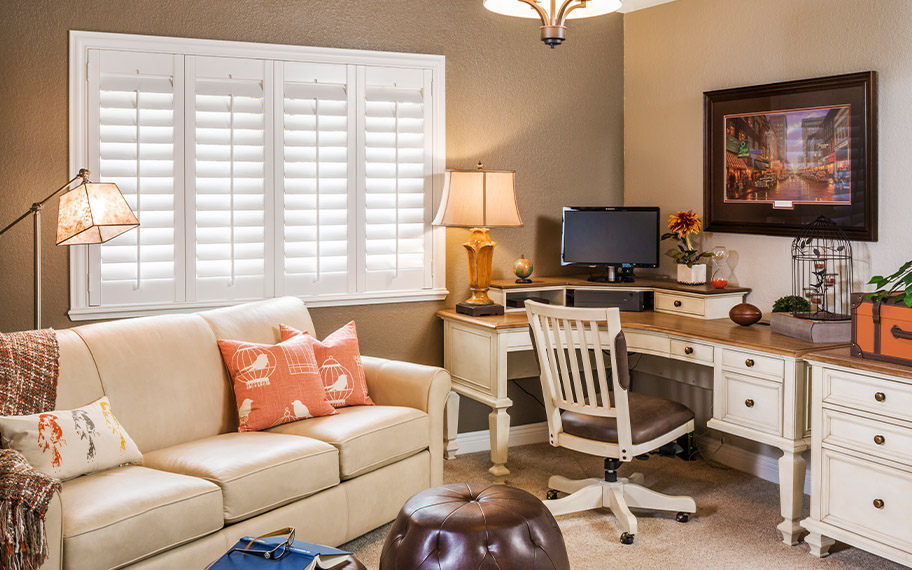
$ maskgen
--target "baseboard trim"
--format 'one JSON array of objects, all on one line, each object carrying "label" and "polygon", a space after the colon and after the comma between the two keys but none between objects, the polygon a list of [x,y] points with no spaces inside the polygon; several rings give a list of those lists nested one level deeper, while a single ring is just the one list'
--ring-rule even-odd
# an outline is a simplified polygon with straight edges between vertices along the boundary
[{"label": "baseboard trim", "polygon": [[[697,438],[697,446],[712,460],[737,470],[742,471],[776,484],[779,482],[778,459],[739,447],[710,436],[705,435]],[[540,422],[511,427],[509,438],[510,447],[548,442],[547,422]],[[456,443],[458,447],[456,454],[490,451],[490,430],[481,430],[457,434]],[[809,469],[805,479],[804,494],[810,494],[810,475]]]}]

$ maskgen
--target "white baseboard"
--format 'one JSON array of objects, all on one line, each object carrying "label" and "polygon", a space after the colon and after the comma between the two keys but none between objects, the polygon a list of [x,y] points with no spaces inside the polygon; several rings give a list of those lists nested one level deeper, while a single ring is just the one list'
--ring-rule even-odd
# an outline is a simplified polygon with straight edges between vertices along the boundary
[{"label": "white baseboard", "polygon": [[[697,439],[697,446],[704,451],[706,456],[717,462],[737,470],[742,471],[771,482],[778,484],[779,480],[778,467],[778,458],[765,455],[739,447],[729,443],[722,444],[720,440],[709,436],[702,436]],[[511,427],[509,441],[511,447],[548,442],[548,430],[546,422],[535,423]],[[458,433],[456,440],[458,448],[456,454],[490,451],[490,434],[488,429],[474,432]],[[805,495],[810,493],[809,471],[805,481]]]}]

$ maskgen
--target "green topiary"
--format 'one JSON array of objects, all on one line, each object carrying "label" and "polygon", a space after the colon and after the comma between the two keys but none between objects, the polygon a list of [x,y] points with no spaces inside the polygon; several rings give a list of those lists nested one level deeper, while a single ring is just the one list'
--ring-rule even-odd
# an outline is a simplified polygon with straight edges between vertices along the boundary
[{"label": "green topiary", "polygon": [[775,301],[772,312],[809,312],[811,308],[809,301],[801,297],[790,295],[788,296],[784,296]]}]

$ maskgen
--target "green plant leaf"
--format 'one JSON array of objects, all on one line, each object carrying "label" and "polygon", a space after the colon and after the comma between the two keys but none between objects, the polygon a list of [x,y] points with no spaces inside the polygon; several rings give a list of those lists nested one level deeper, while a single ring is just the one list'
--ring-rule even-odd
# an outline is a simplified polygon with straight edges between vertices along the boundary
[{"label": "green plant leaf", "polygon": [[868,284],[872,284],[880,286],[882,283],[886,281],[886,279],[882,276],[877,275],[877,276],[870,277],[872,278],[868,281]]}]

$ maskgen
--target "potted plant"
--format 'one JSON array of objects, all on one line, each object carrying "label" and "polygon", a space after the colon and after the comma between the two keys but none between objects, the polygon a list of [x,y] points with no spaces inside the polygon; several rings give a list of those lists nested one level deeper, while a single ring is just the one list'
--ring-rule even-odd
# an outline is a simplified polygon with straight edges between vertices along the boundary
[{"label": "potted plant", "polygon": [[677,242],[676,247],[670,249],[665,253],[677,262],[677,282],[684,284],[702,284],[706,282],[706,263],[700,263],[701,259],[711,257],[712,252],[700,252],[693,245],[691,241],[691,234],[696,235],[701,231],[702,224],[697,214],[692,211],[680,211],[670,216],[668,226],[671,231],[662,235],[661,240],[671,239]]},{"label": "potted plant", "polygon": [[912,365],[912,260],[905,263],[894,273],[886,277],[878,275],[871,278],[868,283],[874,285],[878,288],[870,293],[856,293],[852,295],[852,355],[908,365]]}]

